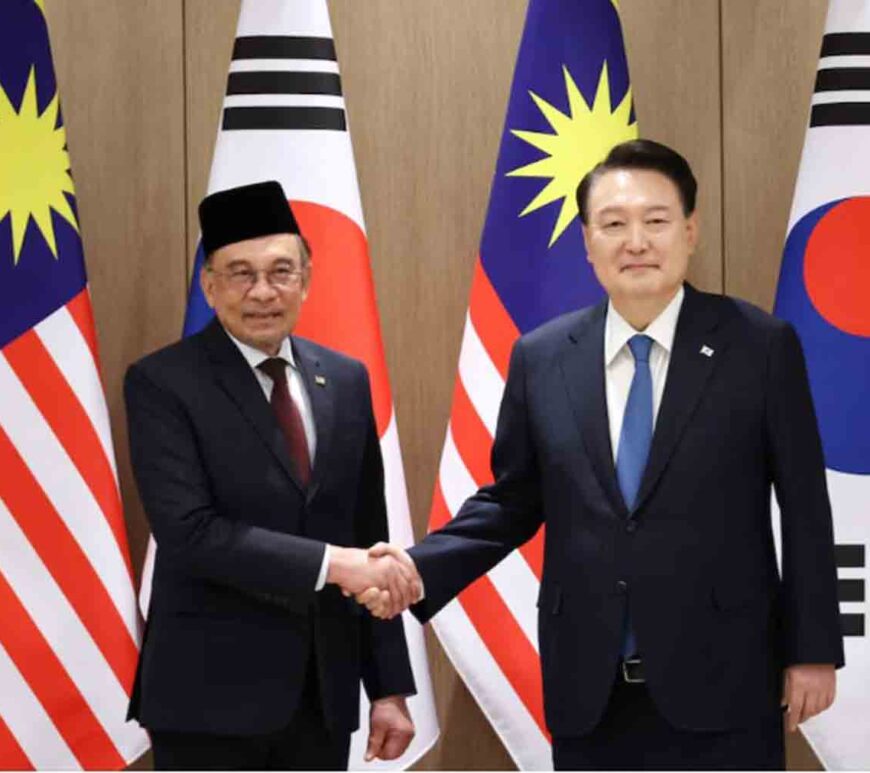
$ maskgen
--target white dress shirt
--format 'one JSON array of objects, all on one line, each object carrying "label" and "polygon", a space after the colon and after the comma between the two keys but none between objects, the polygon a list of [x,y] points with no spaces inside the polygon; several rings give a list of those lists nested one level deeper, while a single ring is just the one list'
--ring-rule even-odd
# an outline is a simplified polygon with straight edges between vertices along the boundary
[{"label": "white dress shirt", "polygon": [[[296,364],[289,338],[284,338],[277,356],[286,361],[287,378],[290,395],[299,410],[305,432],[310,461],[313,469],[316,449],[316,430],[311,403],[303,382],[301,374]],[[253,371],[267,401],[270,403],[274,380],[257,367],[271,357],[259,350],[238,340],[227,331],[227,335],[237,347]],[[327,544],[315,588],[317,592],[325,586],[329,562],[329,547]]]},{"label": "white dress shirt", "polygon": [[642,331],[635,330],[614,308],[612,302],[608,303],[604,335],[604,356],[607,410],[613,459],[615,464],[626,405],[635,369],[635,361],[627,342],[636,334],[644,334],[653,339],[649,360],[653,392],[653,428],[656,420],[665,386],[679,313],[682,305],[685,293],[682,285],[675,296],[655,320]]}]

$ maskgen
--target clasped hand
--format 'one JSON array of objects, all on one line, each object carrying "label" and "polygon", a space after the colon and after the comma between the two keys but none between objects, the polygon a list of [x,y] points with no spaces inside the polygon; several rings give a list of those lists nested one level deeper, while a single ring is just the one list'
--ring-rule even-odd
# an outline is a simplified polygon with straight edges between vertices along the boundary
[{"label": "clasped hand", "polygon": [[383,619],[391,619],[419,600],[422,594],[422,583],[413,561],[407,553],[399,547],[385,543],[377,543],[368,550],[332,547],[327,581],[339,585],[345,596],[352,596],[369,610],[373,616]]}]

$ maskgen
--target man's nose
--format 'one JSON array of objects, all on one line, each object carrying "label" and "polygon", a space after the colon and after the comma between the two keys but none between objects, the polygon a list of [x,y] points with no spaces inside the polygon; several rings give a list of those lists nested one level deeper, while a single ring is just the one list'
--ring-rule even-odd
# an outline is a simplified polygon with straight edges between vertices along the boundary
[{"label": "man's nose", "polygon": [[262,271],[256,273],[255,279],[253,284],[248,291],[248,296],[260,299],[269,299],[275,296],[277,292],[276,288],[268,281],[268,274]]},{"label": "man's nose", "polygon": [[626,246],[628,250],[634,253],[644,252],[648,247],[648,238],[643,223],[639,222],[629,223]]}]

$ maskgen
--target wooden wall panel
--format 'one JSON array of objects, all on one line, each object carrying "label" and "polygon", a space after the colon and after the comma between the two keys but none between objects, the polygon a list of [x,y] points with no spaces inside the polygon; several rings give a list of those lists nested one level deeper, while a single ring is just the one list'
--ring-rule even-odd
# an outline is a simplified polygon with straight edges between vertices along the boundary
[{"label": "wooden wall panel", "polygon": [[796,174],[804,138],[827,5],[826,0],[793,0],[786,4],[773,0],[723,0],[723,55],[722,68],[724,123],[725,291],[751,301],[769,310],[772,306]]},{"label": "wooden wall panel", "polygon": [[122,375],[130,362],[177,337],[184,303],[184,165],[181,4],[175,0],[151,0],[134,3],[106,3],[99,0],[78,0],[74,3],[47,0],[46,7],[64,113],[101,355],[103,378],[108,401],[133,559],[137,572],[145,552],[146,525],[130,473],[122,395]]},{"label": "wooden wall panel", "polygon": [[691,262],[689,280],[701,289],[716,292],[722,291],[721,113],[719,79],[720,67],[719,0],[657,0],[653,3],[642,0],[622,0],[619,5],[622,19],[637,114],[641,136],[660,141],[675,148],[684,155],[692,166],[699,183],[698,208],[701,224],[701,237],[697,252]]},{"label": "wooden wall panel", "polygon": [[184,0],[186,101],[185,106],[186,134],[187,196],[187,273],[191,270],[199,233],[197,207],[206,192],[216,136],[240,7],[240,0]]}]

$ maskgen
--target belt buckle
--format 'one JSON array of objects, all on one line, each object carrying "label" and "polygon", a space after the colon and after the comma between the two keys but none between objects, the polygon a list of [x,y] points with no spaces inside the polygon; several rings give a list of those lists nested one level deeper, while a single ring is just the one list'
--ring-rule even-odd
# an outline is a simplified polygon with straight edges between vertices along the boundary
[{"label": "belt buckle", "polygon": [[643,672],[642,660],[639,658],[632,658],[622,661],[621,666],[623,679],[625,683],[632,684],[642,684],[646,682]]}]

